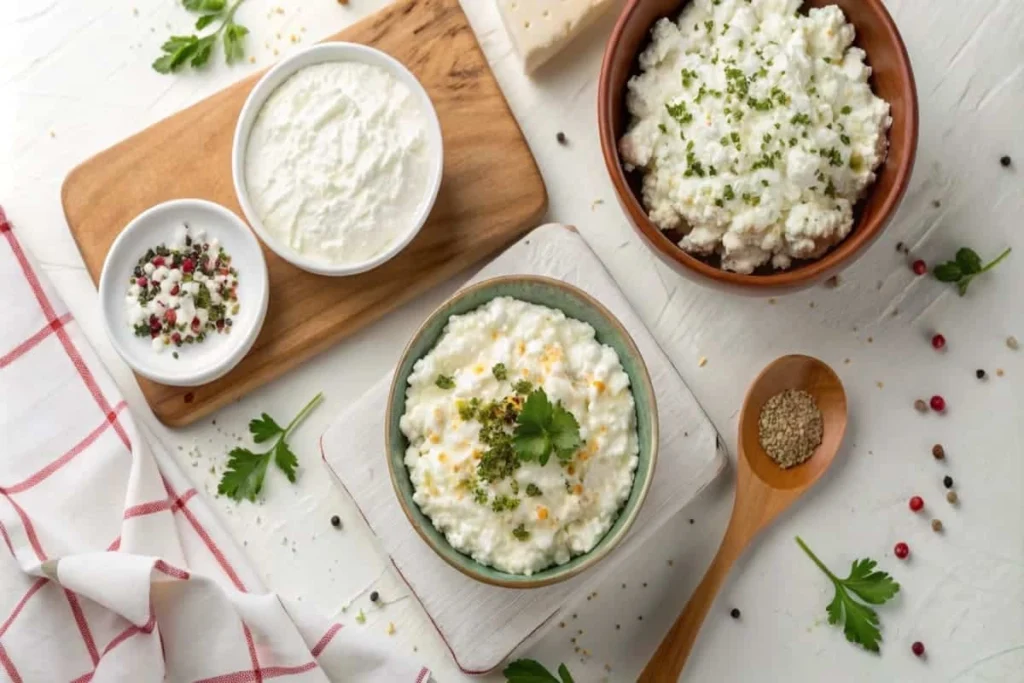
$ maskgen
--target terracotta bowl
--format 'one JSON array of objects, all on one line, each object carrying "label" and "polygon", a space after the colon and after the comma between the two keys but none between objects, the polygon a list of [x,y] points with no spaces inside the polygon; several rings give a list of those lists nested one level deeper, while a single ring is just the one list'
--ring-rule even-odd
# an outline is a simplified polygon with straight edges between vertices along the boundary
[{"label": "terracotta bowl", "polygon": [[873,69],[871,84],[874,92],[891,104],[892,125],[889,134],[890,150],[867,196],[855,207],[855,226],[848,237],[818,260],[798,262],[789,270],[746,275],[725,271],[684,251],[649,219],[639,194],[639,173],[626,173],[619,155],[617,142],[625,132],[630,118],[625,105],[626,84],[637,69],[637,57],[647,45],[651,26],[662,17],[676,18],[689,0],[628,0],[607,44],[599,80],[598,107],[599,132],[604,159],[619,200],[637,232],[662,260],[681,274],[701,283],[744,294],[767,295],[808,287],[831,276],[852,263],[879,236],[899,206],[911,176],[918,140],[918,107],[915,81],[904,42],[881,0],[805,0],[804,8],[838,5],[856,29],[855,44],[866,52],[868,65]]}]

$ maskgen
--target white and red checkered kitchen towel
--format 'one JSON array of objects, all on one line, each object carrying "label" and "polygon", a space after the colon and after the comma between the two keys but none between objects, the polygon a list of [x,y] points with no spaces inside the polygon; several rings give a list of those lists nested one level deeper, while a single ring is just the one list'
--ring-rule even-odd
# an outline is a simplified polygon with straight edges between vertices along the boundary
[{"label": "white and red checkered kitchen towel", "polygon": [[355,632],[285,605],[265,588],[169,455],[145,441],[113,384],[62,302],[37,272],[0,208],[0,283],[5,313],[0,328],[0,606],[0,682],[202,681],[212,683],[348,681],[425,683],[430,672],[373,643],[372,636]]}]

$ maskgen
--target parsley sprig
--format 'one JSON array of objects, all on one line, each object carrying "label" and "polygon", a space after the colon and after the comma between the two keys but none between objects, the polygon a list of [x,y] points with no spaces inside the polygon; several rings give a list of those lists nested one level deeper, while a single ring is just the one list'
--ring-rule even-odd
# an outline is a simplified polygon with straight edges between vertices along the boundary
[{"label": "parsley sprig", "polygon": [[577,419],[559,402],[552,403],[541,387],[529,394],[517,418],[517,423],[512,442],[521,461],[536,461],[545,466],[553,452],[560,461],[569,461],[582,444]]},{"label": "parsley sprig", "polygon": [[884,604],[898,593],[900,587],[888,573],[875,569],[878,563],[868,558],[853,561],[849,577],[841,579],[834,574],[817,558],[800,537],[796,537],[796,542],[819,568],[826,574],[835,587],[835,595],[831,603],[827,606],[828,622],[833,625],[843,624],[847,640],[873,652],[878,652],[881,639],[879,616],[870,605]]},{"label": "parsley sprig", "polygon": [[559,665],[557,678],[537,661],[528,659],[520,659],[510,663],[502,672],[506,679],[506,683],[574,683],[572,676],[564,663]]},{"label": "parsley sprig", "polygon": [[196,34],[171,36],[160,48],[164,54],[153,62],[152,68],[158,72],[164,74],[175,72],[187,65],[193,68],[199,68],[207,63],[220,38],[223,43],[226,63],[231,64],[242,59],[245,53],[244,38],[250,30],[234,21],[235,13],[244,0],[236,0],[228,6],[227,0],[184,0],[183,5],[186,10],[200,14],[195,24],[195,31],[201,31],[220,20],[220,25],[213,31],[202,36]]},{"label": "parsley sprig", "polygon": [[276,440],[268,450],[262,453],[255,453],[246,448],[238,447],[229,452],[228,468],[224,473],[218,487],[218,493],[238,501],[245,499],[253,502],[261,491],[267,470],[272,460],[291,482],[295,483],[298,460],[286,441],[291,433],[322,400],[324,395],[320,392],[283,428],[265,412],[258,418],[249,421],[249,429],[255,443],[260,444]]},{"label": "parsley sprig", "polygon": [[990,270],[1007,257],[1011,251],[1009,247],[988,264],[983,265],[980,256],[972,249],[965,247],[957,251],[954,259],[937,265],[933,270],[933,274],[938,281],[956,283],[960,296],[964,296],[970,283],[974,277]]}]

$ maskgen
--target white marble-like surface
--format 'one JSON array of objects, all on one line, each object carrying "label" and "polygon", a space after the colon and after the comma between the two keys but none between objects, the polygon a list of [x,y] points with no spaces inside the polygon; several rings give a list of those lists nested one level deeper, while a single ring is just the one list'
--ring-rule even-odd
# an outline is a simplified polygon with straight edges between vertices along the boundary
[{"label": "white marble-like surface", "polygon": [[[786,352],[809,352],[834,364],[848,387],[852,423],[840,462],[807,499],[768,531],[735,568],[702,632],[687,669],[687,681],[1021,681],[1024,668],[1024,445],[1024,355],[1005,346],[1008,334],[1023,338],[1024,178],[1024,4],[1017,0],[886,0],[905,37],[916,71],[921,103],[921,146],[911,188],[894,224],[833,290],[818,289],[772,301],[738,298],[701,289],[657,264],[628,227],[605,176],[595,132],[596,75],[612,16],[596,25],[532,80],[523,76],[490,0],[462,0],[540,165],[551,197],[549,219],[576,224],[610,270],[733,448],[737,413],[746,385],[765,363]],[[328,399],[293,439],[303,467],[297,487],[271,475],[262,505],[213,502],[273,589],[336,615],[354,628],[383,629],[393,620],[395,648],[417,652],[442,681],[463,680],[424,616],[388,568],[351,504],[335,491],[317,456],[316,438],[334,413],[350,403],[388,369],[420,319],[453,288],[440,288],[219,414],[187,430],[169,430],[155,423],[130,374],[102,335],[95,292],[64,222],[58,195],[63,177],[77,162],[255,70],[377,9],[385,0],[295,2],[247,0],[237,15],[252,31],[248,44],[257,61],[228,69],[217,56],[204,74],[163,77],[148,68],[166,35],[188,29],[189,15],[168,0],[4,0],[0,9],[0,202],[93,340],[137,413],[173,449],[200,487],[214,488],[234,433],[243,434],[248,419],[263,410],[285,419],[320,389]],[[732,502],[728,476],[681,515],[559,629],[528,654],[553,665],[565,660],[580,681],[632,680],[684,603],[716,549]],[[886,641],[879,657],[845,644],[841,632],[824,624],[827,583],[791,540],[798,533],[837,571],[864,554],[877,558],[905,587],[899,599],[881,609]],[[965,299],[928,278],[914,278],[894,246],[901,240],[929,262],[945,259],[964,243],[990,257],[1009,243],[1016,251],[996,272],[976,282]],[[950,404],[946,416],[917,415],[912,399],[941,392]],[[953,475],[962,503],[955,509],[946,504],[940,478]],[[927,499],[927,516],[910,515],[905,501],[915,492]],[[913,561],[901,564],[890,551],[898,539],[911,544]],[[927,342],[936,329],[948,339],[948,351],[936,354]],[[946,445],[947,461],[937,465],[928,452],[935,441]],[[371,608],[366,595],[373,585],[391,605]],[[926,661],[910,655],[914,639],[929,647]],[[936,536],[927,525],[930,516],[941,517],[947,531]],[[337,512],[346,524],[334,531],[327,520]],[[997,163],[1003,153],[1017,160],[1010,170]],[[369,616],[362,627],[352,617],[359,607]],[[738,622],[726,615],[732,605],[744,611]],[[984,383],[973,377],[978,366],[990,372]],[[564,148],[554,141],[560,129],[570,140]]]}]

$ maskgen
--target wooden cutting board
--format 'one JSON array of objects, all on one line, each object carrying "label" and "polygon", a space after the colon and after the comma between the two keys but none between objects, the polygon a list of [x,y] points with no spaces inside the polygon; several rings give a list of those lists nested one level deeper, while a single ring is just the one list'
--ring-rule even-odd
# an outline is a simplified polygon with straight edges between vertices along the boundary
[{"label": "wooden cutting board", "polygon": [[[385,51],[406,65],[420,80],[432,98],[440,120],[445,151],[443,179],[436,206],[417,238],[396,258],[371,272],[333,279],[303,272],[264,248],[270,279],[270,303],[263,330],[249,354],[233,371],[213,383],[193,388],[168,387],[137,377],[143,393],[160,421],[171,426],[185,426],[277,377],[431,287],[447,279],[512,242],[536,225],[546,208],[547,196],[541,175],[457,0],[401,0],[330,38],[371,45]],[[73,170],[63,183],[62,201],[67,221],[93,280],[98,281],[107,251],[120,230],[138,213],[162,201],[190,196],[220,203],[242,216],[232,185],[230,158],[235,122],[246,97],[261,74],[256,74],[106,150]]]}]

